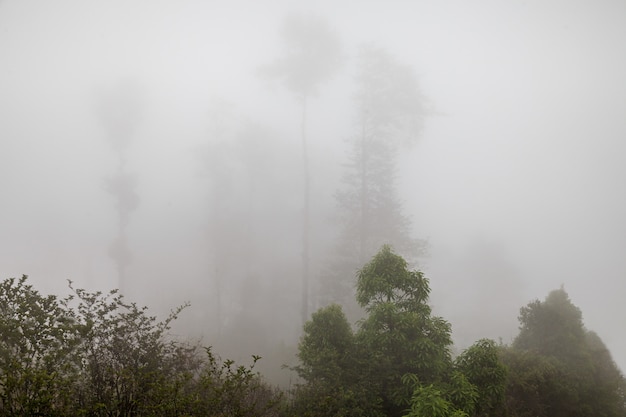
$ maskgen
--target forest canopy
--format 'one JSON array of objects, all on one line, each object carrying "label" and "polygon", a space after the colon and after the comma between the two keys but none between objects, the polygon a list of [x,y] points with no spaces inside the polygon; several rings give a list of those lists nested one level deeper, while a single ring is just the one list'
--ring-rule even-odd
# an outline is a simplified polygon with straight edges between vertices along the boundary
[{"label": "forest canopy", "polygon": [[28,283],[28,277],[6,279],[0,285],[0,416],[32,415],[137,416],[159,415],[168,416],[211,415],[248,416],[514,416],[626,416],[625,380],[598,334],[584,328],[581,311],[571,301],[563,288],[551,292],[543,301],[536,300],[520,308],[520,332],[510,346],[482,338],[454,358],[452,351],[452,327],[444,318],[433,315],[429,305],[430,283],[421,271],[409,269],[407,262],[386,245],[357,273],[357,301],[366,315],[353,326],[337,303],[318,309],[304,326],[297,353],[299,364],[292,368],[301,379],[294,387],[283,389],[272,386],[254,367],[261,357],[254,354],[248,363],[240,366],[230,359],[222,360],[211,347],[171,337],[170,325],[188,305],[178,307],[162,322],[148,314],[148,309],[127,301],[116,291],[92,293],[69,285],[70,294],[64,298],[42,295]]}]

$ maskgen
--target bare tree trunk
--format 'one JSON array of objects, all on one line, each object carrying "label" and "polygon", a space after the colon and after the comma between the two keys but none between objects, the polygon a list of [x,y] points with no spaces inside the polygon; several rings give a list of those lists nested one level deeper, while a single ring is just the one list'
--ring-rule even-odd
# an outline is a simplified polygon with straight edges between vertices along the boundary
[{"label": "bare tree trunk", "polygon": [[360,159],[359,163],[360,179],[360,208],[359,247],[358,259],[359,265],[364,265],[367,254],[366,253],[366,243],[369,236],[369,196],[367,172],[368,165],[367,164],[368,151],[367,144],[367,139],[366,120],[363,120],[360,144]]},{"label": "bare tree trunk", "polygon": [[303,165],[304,187],[304,199],[302,231],[302,305],[301,307],[302,321],[303,326],[308,319],[309,313],[309,263],[310,241],[310,181],[309,164],[306,135],[306,96],[302,97],[302,114],[301,129],[302,147]]}]

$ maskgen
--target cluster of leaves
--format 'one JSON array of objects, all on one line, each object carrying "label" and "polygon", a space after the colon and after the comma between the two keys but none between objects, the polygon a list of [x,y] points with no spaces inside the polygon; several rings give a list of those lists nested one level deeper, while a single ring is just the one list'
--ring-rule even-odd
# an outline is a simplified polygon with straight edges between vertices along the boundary
[{"label": "cluster of leaves", "polygon": [[369,44],[361,47],[355,57],[356,63],[353,121],[353,131],[347,139],[349,147],[348,159],[345,164],[340,188],[336,191],[337,212],[339,223],[337,241],[330,259],[328,270],[323,273],[323,300],[342,304],[348,317],[356,319],[362,311],[355,302],[353,277],[355,272],[387,242],[403,255],[412,257],[422,254],[426,250],[425,242],[414,239],[411,235],[411,221],[403,212],[396,185],[397,156],[402,145],[412,145],[419,136],[423,118],[426,113],[426,101],[421,93],[417,80],[411,68],[396,60],[394,56],[382,48]]},{"label": "cluster of leaves", "polygon": [[544,301],[535,300],[520,310],[520,332],[510,348],[503,349],[502,357],[510,371],[506,392],[507,407],[513,417],[540,416],[596,416],[617,417],[626,415],[626,384],[624,378],[601,339],[593,332],[586,329],[583,324],[581,311],[571,302],[567,293],[563,288],[551,292]]},{"label": "cluster of leaves", "polygon": [[72,288],[73,295],[61,300],[54,296],[43,296],[27,283],[27,276],[17,280],[13,278],[0,282],[0,385],[0,416],[34,415],[119,416],[173,416],[194,415],[275,416],[282,405],[280,393],[265,384],[253,367],[260,358],[254,356],[251,366],[237,366],[230,360],[222,361],[208,348],[168,339],[167,334],[170,324],[186,306],[178,307],[162,323],[134,303],[128,304],[115,290],[105,295]]},{"label": "cluster of leaves", "polygon": [[523,417],[595,416],[626,417],[626,381],[599,336],[583,327],[582,315],[563,289],[551,292],[544,302],[535,301],[520,309],[520,333],[511,346],[497,345],[493,340],[481,339],[454,359],[450,353],[451,329],[447,321],[432,315],[428,304],[429,282],[420,271],[410,271],[405,260],[385,245],[358,273],[357,301],[367,314],[353,331],[341,307],[335,304],[319,309],[305,325],[299,348],[300,365],[294,368],[304,381],[293,390],[290,404],[284,402],[282,393],[266,385],[254,369],[258,355],[249,366],[237,366],[232,360],[221,360],[211,349],[167,338],[169,325],[186,306],[181,306],[160,322],[133,303],[127,303],[115,290],[105,295],[72,288],[72,295],[64,299],[39,294],[24,277],[0,282],[0,416],[34,415],[59,416],[189,416],[194,415],[249,416],[484,417],[498,416]]},{"label": "cluster of leaves", "polygon": [[300,366],[295,369],[306,382],[295,391],[294,406],[298,415],[309,416],[335,415],[348,416],[451,416],[489,415],[503,404],[506,372],[498,357],[497,347],[493,341],[480,341],[454,361],[451,355],[451,329],[449,323],[439,317],[433,316],[427,303],[430,291],[428,279],[419,271],[411,271],[404,259],[393,252],[389,246],[384,247],[358,272],[357,301],[367,314],[358,324],[358,330],[354,333],[339,305],[331,305],[316,312],[305,326],[299,349]]},{"label": "cluster of leaves", "polygon": [[626,387],[624,378],[599,337],[583,327],[581,311],[572,304],[564,290],[553,291],[544,302],[534,301],[521,309],[519,335],[510,347],[483,338],[453,359],[450,353],[451,331],[449,323],[433,315],[427,303],[430,290],[428,281],[421,272],[408,270],[406,261],[386,246],[358,272],[357,301],[367,314],[354,332],[339,305],[331,305],[317,311],[306,325],[299,347],[300,366],[296,369],[305,382],[294,391],[294,415],[315,416],[486,417],[507,415],[511,417],[550,416],[589,416],[626,417]]}]

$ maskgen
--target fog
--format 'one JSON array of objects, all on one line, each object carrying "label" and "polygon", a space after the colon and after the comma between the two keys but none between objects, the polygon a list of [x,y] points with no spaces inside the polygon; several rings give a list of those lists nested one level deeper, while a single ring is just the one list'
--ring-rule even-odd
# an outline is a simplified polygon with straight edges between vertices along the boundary
[{"label": "fog", "polygon": [[[337,237],[336,196],[350,149],[347,140],[354,130],[354,68],[359,44],[372,43],[414,70],[428,108],[416,142],[399,150],[396,177],[403,213],[411,219],[411,236],[428,241],[428,253],[415,261],[431,280],[433,311],[452,322],[457,349],[485,336],[508,343],[517,333],[518,308],[562,285],[582,312],[586,326],[600,335],[623,371],[626,367],[626,339],[621,329],[626,320],[626,169],[624,164],[626,129],[626,4],[620,1],[339,2],[237,1],[0,1],[0,278],[28,275],[41,291],[66,295],[68,278],[87,290],[123,288],[124,295],[162,313],[189,300],[191,306],[181,315],[176,332],[203,337],[205,342],[248,348],[263,355],[295,346],[301,327],[302,186],[301,109],[295,94],[263,71],[283,54],[280,28],[286,16],[297,14],[325,19],[341,42],[342,66],[308,98],[306,127],[310,170],[310,248],[311,310],[324,303],[315,297]],[[115,121],[115,112],[130,105],[123,122]]]}]

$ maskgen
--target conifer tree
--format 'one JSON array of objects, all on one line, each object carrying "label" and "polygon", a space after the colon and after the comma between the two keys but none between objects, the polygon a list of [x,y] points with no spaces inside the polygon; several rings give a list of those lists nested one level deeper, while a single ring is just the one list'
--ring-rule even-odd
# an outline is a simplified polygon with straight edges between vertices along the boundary
[{"label": "conifer tree", "polygon": [[348,314],[354,310],[355,272],[385,244],[389,244],[412,263],[424,248],[424,243],[412,237],[410,219],[402,211],[402,203],[396,189],[396,160],[399,147],[413,144],[419,135],[425,111],[425,104],[415,76],[411,68],[398,62],[395,58],[382,48],[366,45],[360,49],[357,59],[356,93],[354,97],[354,133],[349,138],[350,152],[343,179],[343,185],[336,195],[341,224],[339,238],[328,270],[323,278],[322,303],[337,302],[346,306]]}]

